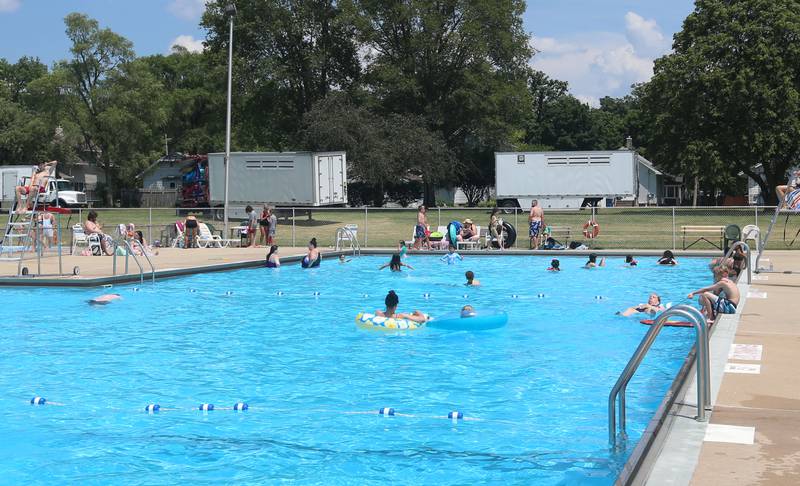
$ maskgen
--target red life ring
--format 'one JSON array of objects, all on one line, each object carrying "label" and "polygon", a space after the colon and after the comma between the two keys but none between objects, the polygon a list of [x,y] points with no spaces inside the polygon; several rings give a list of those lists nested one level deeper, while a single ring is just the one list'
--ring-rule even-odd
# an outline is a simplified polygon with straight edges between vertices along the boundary
[{"label": "red life ring", "polygon": [[583,226],[583,235],[587,238],[591,239],[595,238],[599,235],[600,229],[599,224],[593,220],[588,220]]}]

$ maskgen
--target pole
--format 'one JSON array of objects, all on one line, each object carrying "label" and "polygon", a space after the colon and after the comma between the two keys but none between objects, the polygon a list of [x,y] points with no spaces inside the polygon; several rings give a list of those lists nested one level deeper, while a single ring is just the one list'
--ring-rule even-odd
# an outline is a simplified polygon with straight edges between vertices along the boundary
[{"label": "pole", "polygon": [[672,210],[672,246],[673,250],[676,250],[676,219],[675,208],[673,205]]},{"label": "pole", "polygon": [[292,247],[296,247],[295,225],[295,209],[293,206],[292,211]]},{"label": "pole", "polygon": [[147,242],[148,241],[151,245],[152,243],[152,207],[149,208],[148,234]]},{"label": "pole", "polygon": [[368,246],[368,207],[365,206],[364,211],[365,209],[365,228],[364,245],[366,249]]},{"label": "pole", "polygon": [[224,163],[225,167],[224,202],[224,234],[229,234],[229,210],[228,206],[229,194],[229,177],[230,155],[231,123],[231,104],[232,82],[232,56],[233,34],[233,19],[235,12],[235,7],[231,4],[225,9],[230,18],[229,33],[229,54],[228,58],[227,99],[226,124],[225,157]]}]

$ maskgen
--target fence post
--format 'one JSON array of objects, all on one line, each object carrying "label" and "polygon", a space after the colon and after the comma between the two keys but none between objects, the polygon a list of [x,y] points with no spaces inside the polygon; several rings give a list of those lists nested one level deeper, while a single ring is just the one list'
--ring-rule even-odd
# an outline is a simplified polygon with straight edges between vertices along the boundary
[{"label": "fence post", "polygon": [[437,226],[441,226],[441,207],[438,207],[437,205],[437,220],[438,218]]},{"label": "fence post", "polygon": [[368,246],[368,208],[366,205],[364,208],[365,214],[364,212],[365,220],[365,224],[364,243],[364,247],[367,248]]},{"label": "fence post", "polygon": [[755,219],[754,217],[755,222],[755,226],[758,227],[758,206],[757,203],[754,207],[754,211]]},{"label": "fence post", "polygon": [[672,247],[673,251],[676,250],[676,217],[675,208],[673,205],[672,210]]},{"label": "fence post", "polygon": [[296,247],[295,230],[295,209],[293,206],[292,211],[292,247]]},{"label": "fence post", "polygon": [[148,231],[148,236],[147,240],[148,242],[152,242],[153,241],[152,236],[152,206],[147,209],[149,210]]},{"label": "fence post", "polygon": [[[521,209],[516,207],[514,209],[514,216],[515,220],[514,221],[514,225],[515,229],[519,232],[518,217],[518,209]],[[516,247],[517,245],[517,241],[521,240],[518,236],[517,240],[514,245]],[[519,237],[519,233],[518,234]]]}]

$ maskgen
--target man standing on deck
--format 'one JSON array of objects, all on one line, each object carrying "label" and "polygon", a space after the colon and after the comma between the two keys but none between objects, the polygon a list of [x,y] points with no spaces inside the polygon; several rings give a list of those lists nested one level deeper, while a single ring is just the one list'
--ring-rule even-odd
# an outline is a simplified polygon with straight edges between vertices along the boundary
[{"label": "man standing on deck", "polygon": [[542,208],[538,204],[538,200],[532,200],[529,216],[529,225],[530,247],[532,249],[538,249],[540,244],[540,237],[543,227],[544,217]]}]

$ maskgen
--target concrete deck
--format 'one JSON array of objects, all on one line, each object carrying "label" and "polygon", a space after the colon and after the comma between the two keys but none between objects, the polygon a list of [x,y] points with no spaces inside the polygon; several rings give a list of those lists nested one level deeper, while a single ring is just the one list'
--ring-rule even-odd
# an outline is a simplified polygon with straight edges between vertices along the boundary
[{"label": "concrete deck", "polygon": [[[709,424],[745,427],[754,427],[753,444],[726,441],[710,441],[708,433],[700,451],[699,460],[690,484],[700,486],[712,484],[771,485],[800,485],[800,380],[798,376],[798,352],[800,348],[800,320],[796,306],[800,297],[800,273],[763,273],[754,276],[734,339],[734,344],[760,345],[762,353],[749,356],[728,357],[728,364],[751,365],[746,367],[751,373],[725,372]],[[767,252],[775,271],[800,271],[800,252]],[[755,374],[753,365],[760,365],[759,373]],[[748,442],[747,434],[743,434],[742,442]],[[737,429],[744,433],[748,429]]]}]

